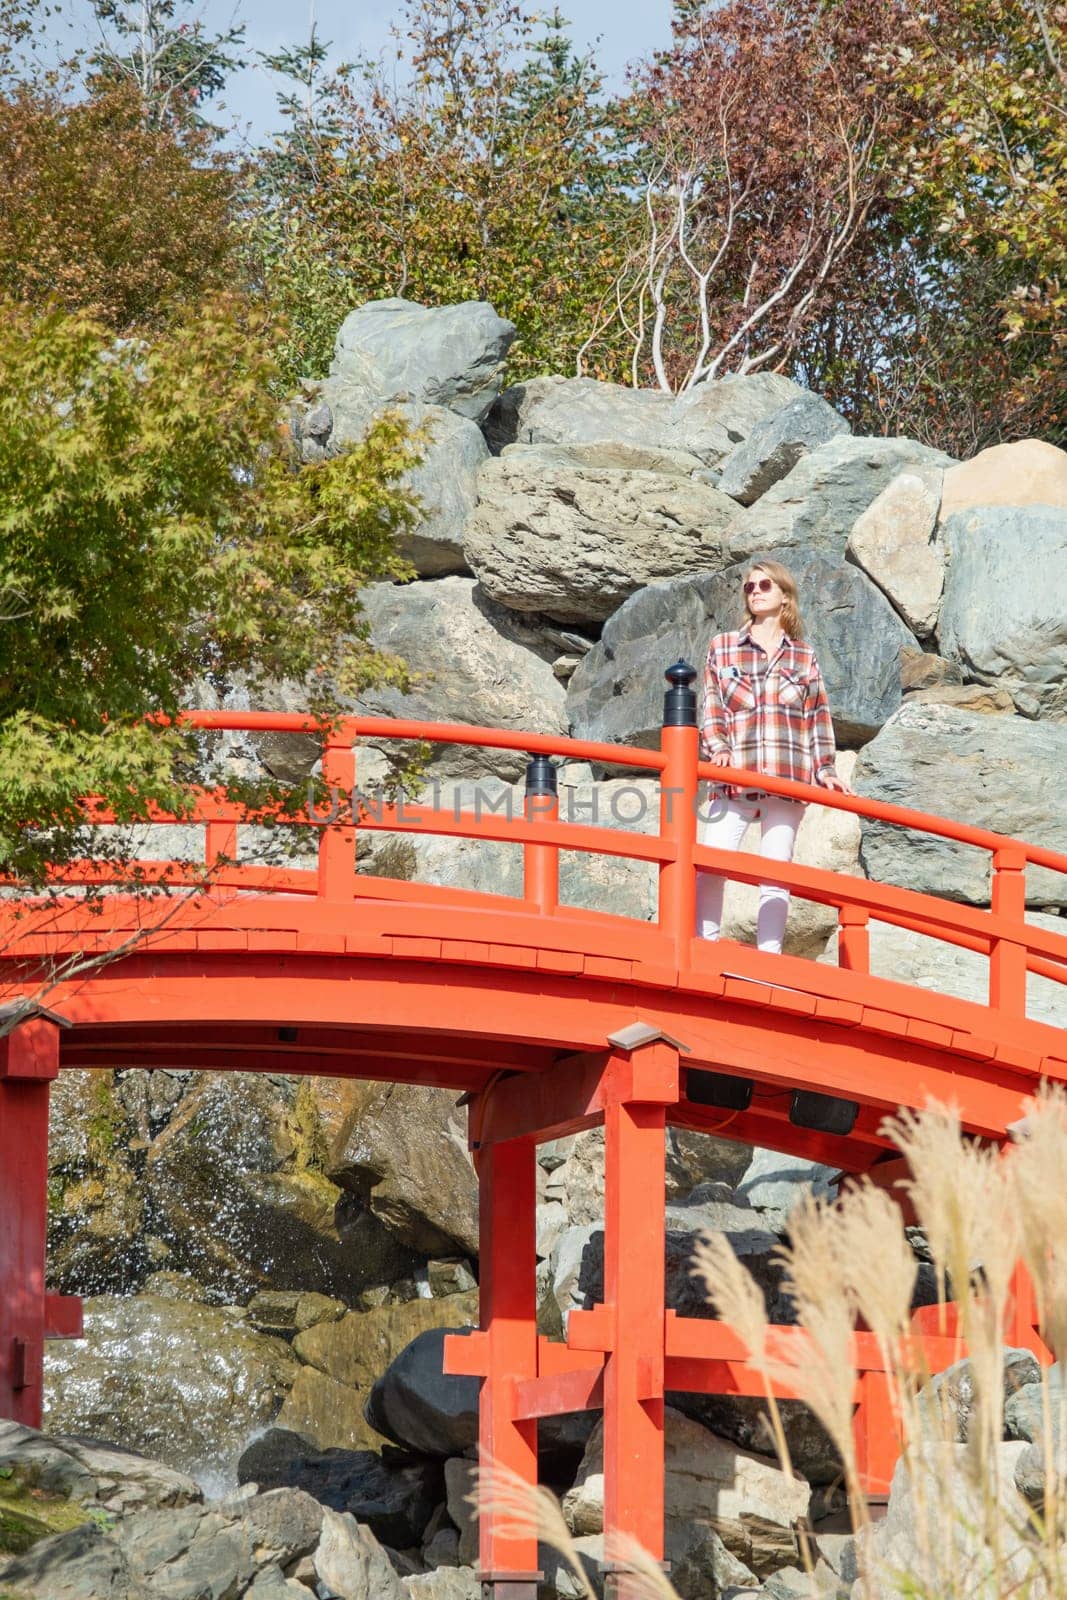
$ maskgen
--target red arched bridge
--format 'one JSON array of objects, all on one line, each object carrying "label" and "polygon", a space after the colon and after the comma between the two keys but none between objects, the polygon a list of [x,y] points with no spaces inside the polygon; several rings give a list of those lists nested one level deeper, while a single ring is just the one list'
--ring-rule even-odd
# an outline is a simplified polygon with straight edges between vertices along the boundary
[{"label": "red arched bridge", "polygon": [[[199,729],[319,735],[324,783],[341,801],[318,827],[315,866],[263,866],[240,856],[250,814],[218,792],[203,792],[192,819],[203,827],[204,861],[66,867],[71,893],[3,904],[0,966],[12,1030],[0,1043],[0,1412],[37,1425],[41,1414],[43,1339],[80,1331],[80,1303],[44,1291],[48,1082],[64,1067],[167,1065],[399,1080],[466,1091],[481,1195],[481,1332],[448,1343],[449,1370],[481,1378],[481,1451],[534,1483],[538,1418],[589,1407],[605,1411],[605,1524],[662,1555],[664,1390],[762,1394],[739,1335],[722,1322],[679,1318],[664,1308],[664,1131],[667,1123],[775,1148],[891,1184],[900,1171],[879,1125],[896,1108],[953,1102],[971,1134],[1002,1142],[1042,1077],[1067,1080],[1067,1032],[1027,1016],[1027,974],[1067,980],[1067,937],[1025,921],[1027,867],[1067,873],[1067,855],[940,818],[700,761],[692,668],[671,668],[659,751],[517,732],[355,716],[324,725],[305,715],[193,712],[188,720]],[[821,804],[989,853],[992,906],[983,909],[856,877],[701,847],[696,840],[698,784],[713,778]],[[570,1316],[565,1344],[538,1337],[535,1296],[535,1174],[537,1142],[602,1123],[606,1129],[604,1303]],[[357,788],[360,741],[384,739],[524,752],[530,759],[523,816],[343,801]],[[693,938],[697,870],[751,883],[775,881],[838,912],[838,966]],[[359,829],[509,842],[523,851],[522,898],[373,876],[357,870]],[[979,1004],[869,974],[868,929],[874,919],[988,958],[989,1000]],[[659,785],[659,830],[653,835],[560,820],[551,756],[625,770]],[[658,876],[658,915],[649,923],[559,902],[559,852],[572,850],[646,863]],[[884,1374],[872,1337],[856,1332],[855,1429],[867,1488],[884,1492],[899,1447]],[[494,1600],[524,1600],[535,1593],[536,1544],[484,1517],[480,1566]],[[1041,1351],[1024,1290],[1014,1307],[1011,1340]],[[960,1354],[955,1340],[925,1332],[925,1358],[935,1370]],[[161,900],[131,889],[135,878],[189,889]],[[53,973],[44,1006],[40,972]],[[87,902],[86,883],[107,891]]]}]

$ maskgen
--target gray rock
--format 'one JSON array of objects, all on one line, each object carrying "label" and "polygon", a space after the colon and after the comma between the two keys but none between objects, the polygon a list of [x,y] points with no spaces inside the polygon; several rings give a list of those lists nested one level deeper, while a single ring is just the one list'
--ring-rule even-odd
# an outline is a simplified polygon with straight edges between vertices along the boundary
[{"label": "gray rock", "polygon": [[[874,975],[987,1005],[989,993],[989,963],[987,957],[886,923],[870,923],[870,971]],[[1032,1019],[1067,1029],[1067,987],[1055,981],[1030,974],[1027,979],[1027,1015]],[[1067,921],[1063,917],[1030,911],[1027,920],[1038,927],[1067,936]],[[820,959],[830,964],[837,964],[837,937],[835,932]]]},{"label": "gray rock", "polygon": [[[783,1271],[775,1256],[780,1239],[759,1213],[730,1202],[727,1186],[711,1184],[695,1189],[685,1204],[671,1203],[666,1209],[666,1304],[682,1315],[711,1316],[704,1283],[690,1276],[694,1246],[703,1232],[726,1233],[734,1250],[762,1288],[772,1321],[792,1321],[791,1306],[782,1288]],[[603,1227],[596,1222],[566,1229],[559,1238],[550,1257],[549,1274],[553,1297],[563,1319],[575,1308],[585,1309],[603,1299]]]},{"label": "gray rock", "polygon": [[725,1588],[756,1588],[759,1582],[754,1573],[730,1551],[714,1528],[700,1521],[689,1523],[671,1519],[666,1528],[665,1551],[670,1564],[670,1581],[680,1600],[706,1600],[709,1595],[721,1595]]},{"label": "gray rock", "polygon": [[418,466],[405,475],[404,484],[417,495],[422,509],[417,527],[397,540],[398,551],[412,563],[420,577],[427,578],[468,571],[463,549],[465,524],[477,503],[477,477],[488,450],[481,432],[475,422],[439,407],[426,407],[416,419],[430,428],[431,436]]},{"label": "gray rock", "polygon": [[149,1592],[165,1596],[167,1600],[228,1600],[245,1592],[252,1582],[258,1565],[251,1536],[242,1526],[207,1508],[190,1508],[177,1512],[143,1512],[118,1523],[112,1535],[134,1570],[145,1575]]},{"label": "gray rock", "polygon": [[837,435],[850,433],[848,423],[823,400],[815,394],[803,394],[757,424],[745,440],[734,448],[723,460],[718,488],[747,507],[791,471],[803,454],[826,443]]},{"label": "gray rock", "polygon": [[293,1433],[273,1428],[263,1439],[253,1442],[241,1457],[237,1473],[241,1482],[277,1487],[283,1493],[302,1491],[301,1500],[309,1498],[334,1511],[349,1513],[373,1532],[375,1536],[396,1549],[418,1544],[436,1505],[442,1497],[443,1479],[438,1463],[407,1458],[402,1464],[386,1465],[377,1452],[366,1450],[316,1449]]},{"label": "gray rock", "polygon": [[326,1509],[324,1513],[322,1537],[314,1556],[316,1573],[329,1592],[348,1600],[405,1600],[405,1591],[389,1559],[370,1530],[359,1526],[354,1517]]},{"label": "gray rock", "polygon": [[[777,1459],[777,1446],[764,1400],[745,1397],[690,1394],[669,1394],[668,1403],[719,1436],[758,1456]],[[781,1400],[778,1406],[793,1468],[814,1486],[824,1487],[841,1481],[842,1463],[832,1440],[810,1410],[800,1402]]]},{"label": "gray rock", "polygon": [[666,1175],[668,1200],[684,1201],[698,1185],[706,1183],[722,1183],[732,1188],[742,1179],[751,1161],[751,1147],[741,1142],[672,1127],[666,1131]]},{"label": "gray rock", "polygon": [[0,1559],[0,1593],[17,1597],[21,1600],[149,1600],[148,1592],[133,1574],[119,1546],[93,1523],[40,1541],[23,1555],[10,1560]]},{"label": "gray rock", "polygon": [[245,1600],[307,1600],[309,1589],[295,1579],[287,1578],[280,1567],[273,1565],[261,1570],[246,1593]]},{"label": "gray rock", "polygon": [[[969,1439],[978,1401],[972,1361],[964,1359],[935,1374],[917,1396],[917,1407],[930,1440],[963,1443]],[[1014,1419],[1030,1418],[1027,1399],[1028,1391],[1039,1389],[1040,1366],[1030,1351],[1019,1349],[1006,1349],[1004,1353],[1003,1376],[1003,1392],[1005,1407],[1005,1426],[1009,1437],[1020,1438],[1033,1436],[1013,1431],[1008,1422],[1009,1411]]]},{"label": "gray rock", "polygon": [[446,1461],[444,1465],[447,1513],[459,1533],[458,1555],[461,1565],[475,1564],[478,1554],[478,1518],[472,1499],[475,1489],[475,1464],[467,1458],[455,1457]]},{"label": "gray rock", "polygon": [[585,465],[564,447],[515,446],[483,466],[478,479],[478,506],[466,524],[465,558],[487,594],[516,611],[546,614],[565,622],[596,622],[609,616],[627,597],[652,580],[698,570],[718,570],[728,561],[727,544],[734,521],[746,515],[727,497],[705,484],[666,473]]},{"label": "gray rock", "polygon": [[1006,1397],[1004,1419],[1007,1439],[1025,1441],[1026,1448],[1019,1455],[1015,1469],[1014,1485],[1028,1502],[1038,1508],[1043,1508],[1046,1494],[1048,1460],[1050,1455],[1061,1485],[1067,1469],[1067,1395],[1062,1364],[1057,1362],[1043,1372],[1032,1374],[1034,1381],[1024,1380],[1021,1386]]},{"label": "gray rock", "polygon": [[[701,671],[711,636],[738,626],[741,617],[740,590],[748,561],[716,575],[654,584],[634,595],[606,624],[601,638],[576,669],[567,689],[567,710],[574,735],[584,739],[659,747],[663,711],[664,669],[681,655]],[[902,649],[917,649],[916,641],[876,587],[855,567],[812,551],[792,552],[790,563],[798,581],[807,636],[815,648],[826,684],[838,740],[842,745],[869,739],[901,704],[900,667]]]},{"label": "gray rock", "polygon": [[1036,505],[1021,509],[1001,506],[961,512],[947,518],[941,533],[949,556],[939,635],[943,653],[960,664],[966,676],[1007,689],[1029,713],[1062,718],[1067,712],[1067,509]]},{"label": "gray rock", "polygon": [[321,388],[321,402],[332,405],[336,421],[335,391],[346,385],[370,391],[379,401],[408,400],[446,407],[477,422],[485,415],[499,391],[502,367],[516,332],[514,325],[498,317],[486,301],[432,308],[398,298],[369,302],[348,314],[338,334],[329,379]]},{"label": "gray rock", "polygon": [[935,539],[940,490],[940,468],[897,474],[857,519],[849,536],[848,553],[888,597],[909,627],[922,639],[932,638],[938,620],[944,583],[945,557],[943,545]]},{"label": "gray rock", "polygon": [[260,1332],[281,1336],[295,1335],[323,1321],[336,1321],[345,1315],[347,1308],[344,1301],[307,1291],[267,1290],[254,1295],[246,1308],[246,1321]]},{"label": "gray rock", "polygon": [[49,1344],[46,1357],[47,1391],[46,1426],[55,1432],[94,1437],[121,1436],[130,1445],[208,1485],[227,1481],[248,1435],[271,1420],[295,1375],[298,1366],[287,1343],[251,1332],[232,1310],[145,1298],[103,1298],[86,1301],[85,1340]]},{"label": "gray rock", "polygon": [[901,672],[902,688],[905,694],[935,689],[962,685],[962,674],[958,665],[932,652],[907,649],[902,652],[902,667]]},{"label": "gray rock", "polygon": [[1047,1385],[1050,1415],[1056,1427],[1057,1414],[1067,1400],[1062,1367],[1058,1362],[1047,1368],[1042,1378],[1040,1368],[1024,1378],[1005,1399],[1005,1434],[1008,1439],[1037,1443],[1043,1438],[1045,1425],[1044,1390]]},{"label": "gray rock", "polygon": [[314,1551],[321,1533],[323,1512],[321,1504],[309,1494],[298,1488],[281,1487],[256,1495],[241,1506],[241,1522],[253,1539],[259,1560],[271,1560],[285,1567]]},{"label": "gray rock", "polygon": [[0,1420],[0,1473],[27,1488],[81,1502],[96,1502],[115,1512],[138,1507],[176,1507],[199,1501],[203,1492],[192,1478],[133,1450],[84,1438],[51,1437],[12,1421]]},{"label": "gray rock", "polygon": [[469,1567],[440,1567],[423,1574],[416,1574],[402,1579],[402,1586],[411,1600],[481,1600],[482,1586],[474,1570]]},{"label": "gray rock", "polygon": [[809,1193],[825,1198],[835,1198],[838,1170],[809,1160],[756,1147],[752,1153],[751,1161],[737,1188],[737,1199],[756,1210],[788,1214],[801,1197]]},{"label": "gray rock", "polygon": [[737,560],[762,550],[790,563],[789,552],[799,547],[818,549],[833,559],[842,559],[854,522],[899,472],[946,465],[949,457],[905,438],[864,438],[840,436],[801,457],[791,471],[763,495],[746,519],[731,528],[731,542]]},{"label": "gray rock", "polygon": [[1035,1568],[1027,1505],[1014,1487],[1013,1479],[1018,1456],[1029,1447],[1018,1443],[1001,1445],[997,1481],[998,1546],[995,1559],[982,1531],[987,1525],[987,1511],[982,1499],[989,1490],[988,1479],[978,1482],[967,1466],[968,1445],[946,1443],[915,1447],[899,1460],[893,1476],[886,1514],[859,1553],[860,1574],[852,1594],[873,1600],[900,1600],[900,1574],[905,1573],[917,1594],[980,1594],[994,1570],[999,1591],[1026,1593]]},{"label": "gray rock", "polygon": [[[1067,812],[1061,775],[1067,762],[1067,725],[963,711],[949,706],[914,704],[908,701],[860,755],[854,782],[860,794],[1030,840],[1039,840],[1051,850],[1067,851]],[[989,859],[986,853],[927,835],[864,820],[860,855],[867,875],[873,879],[976,904],[989,904]],[[1057,908],[1067,907],[1067,879],[1043,869],[1030,868],[1026,874],[1029,904]]]},{"label": "gray rock", "polygon": [[[327,380],[320,388],[334,397],[335,406],[318,405],[298,420],[304,458],[315,460],[339,453],[362,440],[383,409],[398,412],[412,430],[421,430],[425,437],[419,448],[422,459],[399,480],[416,495],[420,509],[417,526],[398,537],[397,548],[423,578],[468,571],[463,554],[463,527],[476,502],[476,473],[489,452],[477,423],[441,405],[383,400],[373,388],[356,386],[337,380]],[[319,419],[320,432],[308,437],[312,418]],[[330,421],[322,432],[324,418]]]},{"label": "gray rock", "polygon": [[484,424],[490,447],[496,454],[510,443],[545,445],[620,442],[647,448],[682,450],[697,457],[704,467],[714,467],[764,419],[806,392],[779,374],[762,373],[704,383],[678,397],[651,390],[639,390],[586,378],[544,377],[503,391]]},{"label": "gray rock", "polygon": [[478,1379],[446,1375],[443,1370],[444,1339],[450,1333],[470,1330],[431,1329],[415,1338],[375,1383],[366,1405],[367,1420],[381,1433],[401,1445],[433,1457],[458,1456],[478,1440]]},{"label": "gray rock", "polygon": [[671,421],[670,438],[678,446],[689,450],[700,457],[708,467],[717,467],[732,450],[755,430],[759,424],[793,401],[808,397],[807,393],[790,379],[776,373],[761,372],[704,382],[676,397]]},{"label": "gray rock", "polygon": [[484,432],[494,455],[513,443],[544,445],[597,443],[611,441],[643,447],[662,443],[669,430],[674,399],[658,391],[636,389],[585,378],[545,376],[503,390],[485,418]]},{"label": "gray rock", "polygon": [[[484,725],[548,733],[564,732],[564,689],[552,673],[553,647],[542,648],[538,632],[489,598],[473,580],[456,576],[402,586],[375,584],[365,590],[364,601],[374,645],[409,660],[421,678],[408,696],[386,686],[368,691],[359,701],[362,714]],[[490,773],[513,781],[524,774],[526,759],[523,753],[442,745],[435,749],[429,768],[436,776],[478,778]]]},{"label": "gray rock", "polygon": [[326,1174],[342,1189],[356,1196],[402,1244],[421,1253],[445,1253],[458,1247],[465,1255],[477,1256],[479,1243],[476,1175],[467,1149],[467,1117],[454,1092],[415,1085],[371,1083],[352,1087],[349,1108],[326,1156]]}]

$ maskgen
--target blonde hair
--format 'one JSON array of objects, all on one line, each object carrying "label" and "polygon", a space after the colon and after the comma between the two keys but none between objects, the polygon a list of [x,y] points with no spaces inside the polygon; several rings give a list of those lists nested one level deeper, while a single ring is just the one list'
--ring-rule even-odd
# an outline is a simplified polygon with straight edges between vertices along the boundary
[{"label": "blonde hair", "polygon": [[[771,578],[779,587],[785,596],[781,617],[783,630],[792,640],[803,641],[804,633],[799,608],[796,580],[789,569],[774,560],[756,561],[746,573],[744,582],[759,572]],[[753,619],[746,595],[744,625]]]}]

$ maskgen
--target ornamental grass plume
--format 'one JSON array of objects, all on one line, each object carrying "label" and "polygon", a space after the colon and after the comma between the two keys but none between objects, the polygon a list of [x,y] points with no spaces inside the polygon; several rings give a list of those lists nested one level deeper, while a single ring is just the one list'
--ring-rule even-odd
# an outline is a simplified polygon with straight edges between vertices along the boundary
[{"label": "ornamental grass plume", "polygon": [[[710,1306],[737,1331],[765,1384],[770,1421],[783,1471],[792,1469],[775,1393],[785,1391],[805,1402],[828,1432],[842,1460],[860,1574],[854,1596],[879,1600],[1067,1600],[1067,1385],[1049,1365],[1067,1358],[1067,1092],[1043,1086],[1018,1126],[1015,1143],[1003,1152],[966,1134],[956,1110],[936,1105],[920,1113],[900,1112],[882,1130],[907,1159],[910,1175],[903,1183],[926,1238],[938,1288],[941,1332],[957,1338],[960,1362],[931,1382],[911,1324],[917,1266],[898,1205],[866,1179],[848,1184],[834,1204],[807,1197],[790,1215],[788,1242],[779,1252],[803,1337],[782,1338],[768,1322],[761,1290],[722,1234],[702,1238],[694,1252],[692,1275],[704,1279]],[[903,1442],[889,1517],[873,1522],[860,1478],[852,1424],[857,1382],[857,1326],[876,1339]],[[504,1518],[504,1532],[542,1539],[572,1566],[584,1596],[593,1594],[574,1541],[553,1497],[490,1465],[480,1474],[476,1502]],[[1015,1298],[1026,1286],[1017,1269],[1020,1257],[1033,1287],[1035,1338],[1025,1317],[1015,1337],[1034,1344],[1041,1376],[1014,1393],[1006,1444],[1004,1350]],[[605,1554],[627,1570],[634,1600],[674,1600],[675,1592],[655,1561],[626,1538],[616,1537]],[[819,1592],[811,1564],[812,1539],[800,1538],[813,1596]]]}]

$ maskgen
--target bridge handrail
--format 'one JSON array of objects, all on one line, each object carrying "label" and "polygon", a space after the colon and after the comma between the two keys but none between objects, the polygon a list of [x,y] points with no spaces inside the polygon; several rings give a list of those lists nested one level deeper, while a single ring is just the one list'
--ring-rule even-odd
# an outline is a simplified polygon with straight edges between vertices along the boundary
[{"label": "bridge handrail", "polygon": [[[691,965],[697,872],[711,870],[747,883],[774,882],[838,910],[838,964],[869,973],[868,923],[879,920],[989,956],[991,1007],[1010,1016],[1025,1016],[1027,973],[1067,982],[1067,938],[1026,922],[1026,866],[1067,874],[1067,854],[987,829],[868,797],[845,794],[756,771],[700,761],[692,669],[681,663],[671,669],[659,750],[510,729],[360,715],[325,718],[309,714],[234,710],[186,712],[179,721],[200,731],[311,734],[322,744],[322,782],[332,797],[330,814],[285,809],[276,820],[318,823],[318,868],[306,873],[249,868],[237,861],[237,827],[265,820],[263,813],[228,800],[224,791],[202,789],[189,815],[172,817],[152,808],[145,820],[205,823],[205,862],[216,869],[224,893],[278,884],[279,892],[314,893],[332,902],[351,901],[360,894],[355,842],[361,829],[473,837],[516,845],[523,850],[524,904],[539,913],[558,912],[560,849],[590,852],[648,863],[659,870],[657,929],[673,948],[678,968]],[[991,903],[988,909],[906,888],[704,846],[699,841],[697,818],[702,782],[777,795],[986,851],[991,855]],[[487,748],[579,761],[656,777],[659,787],[659,834],[561,820],[551,762],[530,765],[522,818],[460,809],[449,816],[436,804],[403,800],[403,812],[360,793],[358,749],[364,739]],[[145,877],[165,880],[168,873],[141,862]],[[87,863],[90,882],[102,877]],[[333,805],[341,795],[352,805]]]},{"label": "bridge handrail", "polygon": [[[189,711],[182,714],[181,723],[207,731],[307,733],[326,735],[331,746],[353,748],[361,738],[376,737],[408,742],[457,745],[560,756],[610,767],[630,766],[661,773],[666,762],[662,752],[637,746],[582,740],[563,735],[482,728],[473,725],[365,716],[324,719],[305,714],[243,711]],[[1028,863],[1067,875],[1067,854],[1036,845],[1017,837],[861,795],[843,795],[814,784],[801,783],[752,769],[723,766],[700,760],[696,771],[700,780],[761,791],[858,815],[869,820],[908,828],[991,852],[1006,849],[1021,851]]]}]

